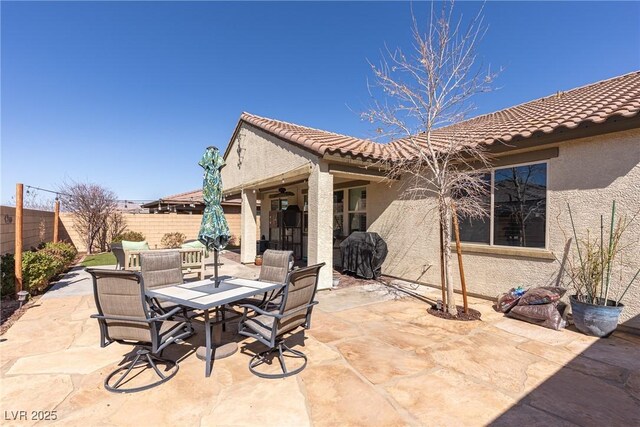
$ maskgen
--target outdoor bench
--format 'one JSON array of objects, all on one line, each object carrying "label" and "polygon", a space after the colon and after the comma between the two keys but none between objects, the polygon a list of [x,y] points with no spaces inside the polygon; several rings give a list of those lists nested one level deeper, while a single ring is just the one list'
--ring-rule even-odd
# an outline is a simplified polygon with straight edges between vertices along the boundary
[{"label": "outdoor bench", "polygon": [[[180,252],[181,256],[182,269],[183,273],[197,273],[200,280],[204,278],[205,267],[204,263],[205,257],[203,248],[181,248],[179,249],[169,249],[164,251],[176,251]],[[136,250],[128,251],[124,250],[125,255],[124,259],[127,260],[123,269],[133,271],[141,271],[140,260],[140,254],[144,252],[150,252],[143,250]]]}]

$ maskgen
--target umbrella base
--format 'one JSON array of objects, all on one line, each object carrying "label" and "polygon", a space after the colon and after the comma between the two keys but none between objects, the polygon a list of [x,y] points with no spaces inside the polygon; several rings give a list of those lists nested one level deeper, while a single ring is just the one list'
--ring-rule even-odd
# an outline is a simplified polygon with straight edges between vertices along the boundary
[{"label": "umbrella base", "polygon": [[[232,355],[238,351],[238,344],[234,342],[224,343],[226,344],[216,345],[212,346],[212,359],[222,359],[228,357]],[[202,346],[197,349],[196,354],[198,359],[206,361],[206,347]]]}]

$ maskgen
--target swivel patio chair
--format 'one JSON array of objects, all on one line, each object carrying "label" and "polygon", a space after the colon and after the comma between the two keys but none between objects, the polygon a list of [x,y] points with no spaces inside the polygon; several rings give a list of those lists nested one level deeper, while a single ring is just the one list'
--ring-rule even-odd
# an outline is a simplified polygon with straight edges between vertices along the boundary
[{"label": "swivel patio chair", "polygon": [[[285,285],[279,306],[275,310],[267,311],[252,305],[243,305],[244,313],[239,325],[239,334],[245,336],[252,337],[269,348],[265,351],[254,355],[249,362],[249,368],[251,372],[260,377],[267,378],[283,378],[299,373],[306,367],[307,359],[305,354],[286,345],[283,336],[301,326],[306,329],[310,328],[311,317],[313,306],[318,303],[314,299],[318,283],[319,271],[325,264],[321,263],[292,271],[289,275],[288,283]],[[268,363],[277,355],[283,374],[268,374],[255,369],[264,363]],[[303,365],[289,372],[284,359],[286,353],[291,354],[293,358],[300,358],[304,360]],[[249,315],[250,310],[255,311],[256,315],[251,317]]]},{"label": "swivel patio chair", "polygon": [[[287,251],[273,250],[269,249],[264,252],[263,257],[263,263],[260,270],[258,280],[273,283],[286,283],[288,274],[292,269],[294,261],[293,251]],[[269,305],[279,305],[282,289],[269,292],[262,295],[262,297],[249,298],[239,301],[236,305],[253,305],[261,308],[265,308]]]},{"label": "swivel patio chair", "polygon": [[[184,280],[182,271],[181,256],[178,250],[160,250],[158,251],[147,251],[140,253],[140,262],[141,272],[145,289],[153,289],[183,284]],[[151,301],[155,309],[163,313],[173,310],[177,305],[157,298],[152,298]],[[188,313],[186,307],[182,311],[182,315],[186,318]]]},{"label": "swivel patio chair", "polygon": [[[136,272],[93,269],[86,269],[92,276],[95,301],[98,313],[90,317],[98,319],[100,330],[100,344],[102,348],[114,342],[135,346],[134,350],[125,356],[119,367],[107,376],[104,382],[104,388],[111,392],[130,393],[145,390],[166,382],[176,374],[179,368],[177,362],[161,358],[162,353],[165,348],[178,340],[184,339],[193,334],[193,329],[189,321],[174,321],[168,320],[180,311],[180,306],[162,314],[151,309],[147,302],[142,276]],[[125,385],[137,375],[127,379],[134,368],[153,368],[160,380],[142,386],[126,388]],[[159,369],[158,364],[165,366],[164,373]]]}]

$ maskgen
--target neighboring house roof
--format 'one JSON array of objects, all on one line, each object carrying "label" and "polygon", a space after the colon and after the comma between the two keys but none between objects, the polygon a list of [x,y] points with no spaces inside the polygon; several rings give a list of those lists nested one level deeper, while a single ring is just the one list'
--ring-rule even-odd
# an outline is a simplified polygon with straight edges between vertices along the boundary
[{"label": "neighboring house roof", "polygon": [[203,203],[202,189],[197,189],[199,190],[194,190],[186,192],[176,194],[160,198],[162,201],[169,202],[196,202]]},{"label": "neighboring house roof", "polygon": [[[453,138],[463,138],[470,143],[491,145],[497,142],[508,143],[538,135],[567,131],[587,125],[599,125],[612,119],[637,117],[640,110],[640,71],[631,73],[552,95],[492,113],[476,117],[459,123],[434,130],[432,134],[434,143],[443,143]],[[415,149],[406,140],[400,139],[386,144],[330,132],[254,115],[245,112],[241,115],[239,124],[245,122],[250,124],[319,155],[336,154],[352,156],[375,160],[386,159],[408,158],[415,154]]]},{"label": "neighboring house roof", "polygon": [[[163,197],[161,199],[146,203],[143,207],[147,207],[151,208],[156,206],[160,203],[169,204],[190,204],[203,205],[204,203],[202,189],[199,189]],[[240,205],[242,201],[238,198],[234,198],[230,199],[226,198],[220,203],[223,205]]]}]

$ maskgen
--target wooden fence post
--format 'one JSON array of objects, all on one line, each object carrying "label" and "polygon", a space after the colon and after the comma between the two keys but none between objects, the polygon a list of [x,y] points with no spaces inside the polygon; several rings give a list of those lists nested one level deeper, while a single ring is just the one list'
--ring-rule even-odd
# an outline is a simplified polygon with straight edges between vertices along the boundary
[{"label": "wooden fence post", "polygon": [[456,248],[459,268],[461,284],[461,289],[463,297],[463,303],[464,313],[468,315],[468,306],[466,284],[462,256],[461,244],[459,232],[459,227],[456,209],[455,208],[455,204],[452,202],[451,206],[453,215],[453,222],[456,244]]},{"label": "wooden fence post", "polygon": [[54,209],[54,214],[53,235],[53,243],[57,243],[59,240],[59,214],[60,202],[56,197]]},{"label": "wooden fence post", "polygon": [[15,273],[15,282],[16,294],[23,290],[22,258],[23,246],[23,183],[16,183],[16,211],[15,234],[14,255],[15,265],[14,263]]}]

